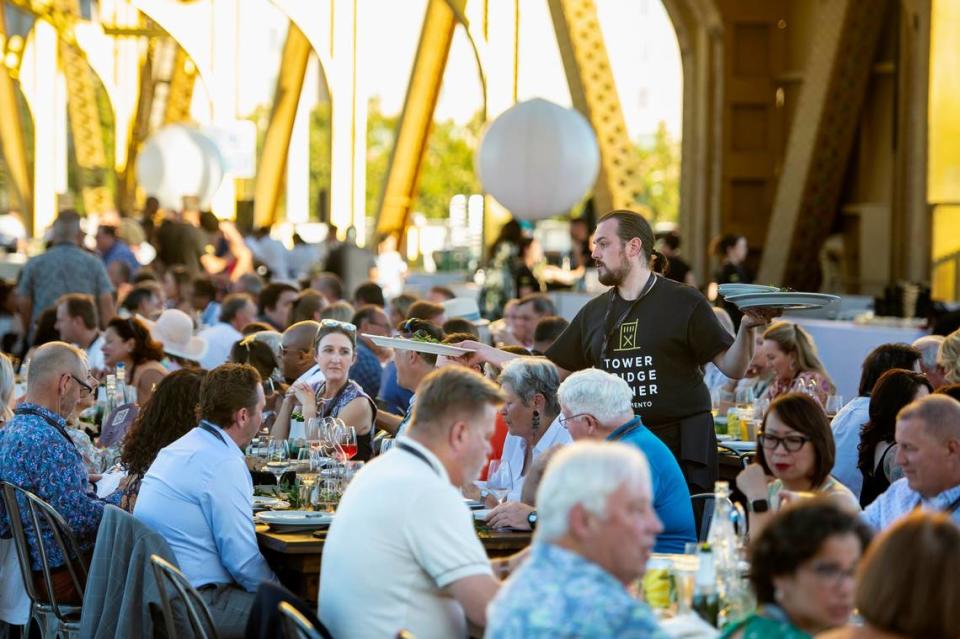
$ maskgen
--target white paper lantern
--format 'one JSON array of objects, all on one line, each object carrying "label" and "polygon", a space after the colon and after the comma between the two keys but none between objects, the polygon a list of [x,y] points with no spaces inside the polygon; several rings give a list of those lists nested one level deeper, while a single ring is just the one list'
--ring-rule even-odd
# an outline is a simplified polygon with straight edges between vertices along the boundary
[{"label": "white paper lantern", "polygon": [[183,196],[195,196],[199,198],[201,207],[206,208],[222,182],[224,174],[223,160],[215,142],[209,137],[196,129],[182,125],[168,125],[150,137],[137,157],[136,169],[138,182],[146,194],[156,196],[163,208],[180,209]]},{"label": "white paper lantern", "polygon": [[518,219],[540,219],[567,212],[594,186],[599,169],[599,151],[594,131],[586,119],[577,111],[538,98],[517,104],[499,116],[485,131],[476,155],[476,169],[483,188]]}]

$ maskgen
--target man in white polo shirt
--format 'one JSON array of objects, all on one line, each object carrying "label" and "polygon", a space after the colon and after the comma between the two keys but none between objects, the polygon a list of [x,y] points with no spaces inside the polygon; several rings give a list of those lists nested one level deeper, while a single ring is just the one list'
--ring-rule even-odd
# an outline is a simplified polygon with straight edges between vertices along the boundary
[{"label": "man in white polo shirt", "polygon": [[419,387],[412,421],[407,432],[387,454],[374,460],[355,477],[343,497],[325,543],[320,582],[319,615],[334,637],[395,637],[400,630],[407,630],[419,639],[465,637],[466,619],[484,626],[487,603],[500,588],[458,487],[477,478],[489,452],[497,408],[503,399],[498,388],[478,374],[459,367],[448,367],[429,374]]},{"label": "man in white polo shirt", "polygon": [[200,331],[197,335],[206,340],[208,347],[207,352],[200,360],[201,367],[210,370],[228,361],[233,344],[243,338],[241,330],[255,319],[257,311],[256,305],[251,297],[244,293],[234,293],[226,297],[220,307],[219,322]]}]

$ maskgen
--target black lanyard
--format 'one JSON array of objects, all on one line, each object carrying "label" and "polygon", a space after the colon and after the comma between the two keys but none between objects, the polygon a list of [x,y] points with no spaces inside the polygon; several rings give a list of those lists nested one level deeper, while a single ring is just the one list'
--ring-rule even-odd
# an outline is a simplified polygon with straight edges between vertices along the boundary
[{"label": "black lanyard", "polygon": [[608,437],[608,441],[618,441],[622,440],[631,433],[643,425],[641,418],[638,416],[618,428]]},{"label": "black lanyard", "polygon": [[76,446],[65,429],[60,423],[38,410],[30,407],[21,407],[16,410],[14,414],[21,415],[32,415],[40,418],[62,435],[70,444],[76,450]]},{"label": "black lanyard", "polygon": [[225,445],[228,445],[220,430],[205,421],[201,421],[198,426],[200,428],[212,434],[216,437]]},{"label": "black lanyard", "polygon": [[617,295],[617,289],[615,286],[611,288],[608,294],[608,300],[602,326],[604,334],[600,355],[601,362],[607,358],[607,353],[610,337],[613,333],[636,307],[639,302],[647,296],[652,289],[656,280],[657,274],[651,272],[645,285],[638,297],[630,303],[628,307],[612,325],[608,324],[613,310],[615,296]]},{"label": "black lanyard", "polygon": [[405,451],[415,456],[426,464],[435,472],[437,472],[437,470],[427,457],[420,451],[404,442],[398,442],[396,446],[400,449]]}]

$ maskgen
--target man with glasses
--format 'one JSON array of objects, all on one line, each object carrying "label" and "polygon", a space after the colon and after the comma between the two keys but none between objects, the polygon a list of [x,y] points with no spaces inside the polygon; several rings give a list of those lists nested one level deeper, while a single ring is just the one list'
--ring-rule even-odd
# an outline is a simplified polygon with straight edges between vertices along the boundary
[{"label": "man with glasses", "polygon": [[379,355],[379,348],[363,335],[368,334],[390,337],[390,327],[388,318],[380,306],[369,304],[359,308],[352,318],[352,324],[358,328],[357,345],[357,360],[350,370],[350,378],[357,382],[370,397],[376,397],[380,387],[383,369]]},{"label": "man with glasses", "polygon": [[[38,348],[31,361],[28,376],[26,397],[15,412],[13,419],[0,430],[0,479],[32,492],[51,505],[63,518],[78,540],[81,552],[92,553],[105,502],[97,497],[90,482],[80,453],[68,435],[66,418],[71,414],[80,400],[91,397],[96,384],[90,379],[84,353],[75,346],[62,342],[51,342]],[[60,602],[80,603],[80,594],[74,590],[69,573],[64,566],[65,560],[55,544],[50,530],[42,530],[41,540],[53,573],[54,592]],[[40,592],[45,592],[36,535],[27,534],[34,578]],[[0,536],[9,537],[9,523],[0,503]],[[23,525],[29,532],[33,525],[27,521],[28,512],[23,510]]]}]

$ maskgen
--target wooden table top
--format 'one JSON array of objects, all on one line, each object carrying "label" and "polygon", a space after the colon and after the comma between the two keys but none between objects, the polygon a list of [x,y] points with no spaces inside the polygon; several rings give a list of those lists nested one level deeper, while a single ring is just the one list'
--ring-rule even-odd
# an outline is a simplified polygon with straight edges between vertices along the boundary
[{"label": "wooden table top", "polygon": [[[294,555],[307,555],[322,554],[327,529],[318,530],[316,536],[313,531],[298,533],[278,533],[270,531],[266,524],[257,524],[256,529],[258,541],[262,548],[281,554]],[[531,543],[532,533],[528,531],[503,531],[493,530],[482,527],[476,531],[488,554],[500,556],[506,553],[520,551]]]}]

